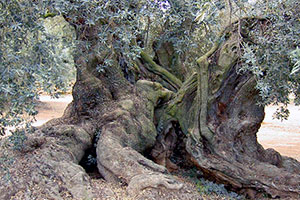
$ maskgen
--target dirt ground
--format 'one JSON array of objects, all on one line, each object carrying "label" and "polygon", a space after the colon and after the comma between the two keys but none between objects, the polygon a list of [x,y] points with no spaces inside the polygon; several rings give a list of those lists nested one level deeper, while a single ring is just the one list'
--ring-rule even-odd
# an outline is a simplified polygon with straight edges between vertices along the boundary
[{"label": "dirt ground", "polygon": [[273,119],[272,115],[276,110],[276,106],[270,106],[266,108],[266,113],[264,121],[257,135],[259,143],[260,143],[266,148],[272,148],[284,155],[292,157],[300,161],[300,107],[293,105],[289,105],[288,107],[290,111],[290,115],[288,120],[282,121]]},{"label": "dirt ground", "polygon": [[49,120],[55,118],[61,117],[62,116],[64,111],[67,106],[72,100],[72,95],[65,95],[67,96],[62,96],[62,97],[58,99],[54,99],[49,96],[42,96],[40,97],[40,101],[37,107],[38,113],[39,114],[35,117],[37,121],[32,125],[35,126],[39,126],[43,124]]},{"label": "dirt ground", "polygon": [[[257,135],[258,141],[262,144],[264,148],[273,148],[279,152],[283,155],[289,156],[294,158],[300,161],[300,108],[294,105],[290,105],[289,108],[290,112],[290,116],[288,120],[282,122],[278,120],[273,119],[272,115],[276,110],[276,106],[270,106],[266,108],[266,115],[263,123]],[[41,102],[38,107],[39,114],[36,117],[37,121],[33,124],[38,127],[50,119],[55,118],[62,116],[63,112],[65,108],[72,100],[72,95],[66,95],[61,98],[57,99],[52,99],[48,96],[41,96]]]}]

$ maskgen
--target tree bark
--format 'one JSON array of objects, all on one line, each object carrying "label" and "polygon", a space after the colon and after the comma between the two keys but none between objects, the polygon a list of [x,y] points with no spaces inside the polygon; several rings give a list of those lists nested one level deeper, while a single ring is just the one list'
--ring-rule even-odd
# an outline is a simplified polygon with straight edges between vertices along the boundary
[{"label": "tree bark", "polygon": [[[164,186],[169,189],[180,189],[183,185],[168,172],[175,171],[179,168],[195,166],[202,171],[205,177],[225,185],[232,190],[244,194],[253,199],[264,196],[299,198],[300,192],[300,163],[294,159],[282,156],[272,149],[265,150],[257,141],[256,134],[264,118],[264,108],[256,104],[259,97],[254,76],[249,73],[241,74],[237,73],[238,63],[238,56],[235,50],[237,34],[233,33],[228,39],[215,45],[208,53],[198,59],[196,70],[190,72],[183,82],[165,69],[162,63],[156,62],[143,52],[138,65],[144,65],[149,74],[155,73],[158,81],[138,80],[133,84],[128,81],[118,62],[118,56],[114,56],[114,64],[103,72],[95,70],[101,61],[100,55],[94,55],[92,49],[83,56],[76,58],[77,79],[73,89],[73,101],[66,110],[62,118],[51,120],[33,133],[29,135],[22,152],[17,152],[12,149],[6,140],[2,140],[3,155],[14,155],[13,163],[0,172],[3,177],[9,171],[10,177],[8,182],[1,180],[0,189],[5,192],[0,194],[0,199],[38,197],[60,199],[80,199],[93,197],[88,176],[79,164],[86,150],[96,145],[97,163],[98,170],[107,181],[128,183],[128,193],[134,195],[144,188]],[[162,86],[163,81],[176,91],[171,91]]]}]

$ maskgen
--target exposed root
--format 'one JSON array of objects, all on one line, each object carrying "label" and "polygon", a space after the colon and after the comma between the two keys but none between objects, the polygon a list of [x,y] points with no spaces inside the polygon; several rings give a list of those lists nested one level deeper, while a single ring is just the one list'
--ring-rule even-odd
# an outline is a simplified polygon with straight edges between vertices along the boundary
[{"label": "exposed root", "polygon": [[158,174],[142,174],[136,176],[132,178],[128,186],[127,190],[129,194],[129,195],[133,196],[138,194],[138,193],[144,189],[151,187],[152,188],[158,188],[162,186],[168,189],[173,190],[180,190],[183,186],[183,184],[176,180],[171,176],[170,175]]},{"label": "exposed root", "polygon": [[[140,81],[138,85],[142,90],[140,94],[147,98],[147,101],[143,101],[137,96],[134,101],[126,100],[119,101],[116,109],[110,112],[105,114],[102,118],[106,124],[102,126],[101,133],[97,146],[97,163],[99,171],[106,180],[114,182],[124,182],[128,184],[128,192],[131,194],[135,194],[139,191],[150,186],[156,188],[160,186],[164,186],[169,189],[179,189],[183,186],[179,182],[174,180],[168,173],[166,167],[155,163],[151,160],[144,157],[141,153],[154,146],[155,142],[156,142],[157,132],[153,122],[154,112],[154,107],[158,102],[167,100],[170,97],[171,93],[162,88],[160,84],[154,83],[147,81]],[[126,105],[123,103],[126,101]]]},{"label": "exposed root", "polygon": [[[4,170],[0,164],[0,191],[0,199],[76,199],[95,198],[89,181],[89,177],[84,170],[78,163],[84,154],[85,150],[89,148],[92,140],[89,134],[79,126],[69,125],[60,125],[51,127],[44,127],[28,135],[28,139],[25,141],[26,145],[21,152],[15,151],[8,145],[0,145],[1,150],[0,154],[0,158],[3,159],[3,155],[9,155],[11,162],[4,166],[6,170]],[[3,177],[8,177],[8,179],[2,178]]]}]

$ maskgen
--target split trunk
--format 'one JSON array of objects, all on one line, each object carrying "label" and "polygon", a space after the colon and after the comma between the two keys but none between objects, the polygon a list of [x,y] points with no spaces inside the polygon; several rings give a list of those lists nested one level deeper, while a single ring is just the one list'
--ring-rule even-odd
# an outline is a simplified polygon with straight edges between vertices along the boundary
[{"label": "split trunk", "polygon": [[197,167],[205,178],[224,184],[228,188],[236,192],[245,194],[250,198],[259,198],[263,196],[300,198],[300,163],[294,159],[282,156],[273,149],[265,149],[258,143],[256,134],[264,118],[264,108],[256,104],[259,96],[255,87],[256,83],[255,77],[249,73],[237,73],[239,67],[235,34],[234,31],[226,40],[213,46],[211,50],[196,61],[194,69],[187,69],[174,50],[171,44],[166,43],[155,49],[153,58],[143,51],[133,68],[121,61],[121,56],[116,54],[113,65],[101,72],[97,71],[97,66],[103,62],[103,55],[95,55],[92,50],[85,52],[84,56],[76,56],[77,79],[73,89],[73,102],[69,104],[62,118],[52,120],[29,135],[22,152],[14,152],[7,141],[1,140],[4,155],[14,155],[15,159],[2,170],[1,175],[9,174],[7,181],[1,179],[1,199],[9,199],[15,196],[61,199],[72,198],[81,199],[93,196],[88,175],[80,165],[90,152],[90,159],[96,162],[98,171],[107,181],[128,183],[128,193],[134,195],[145,188],[152,187],[165,187],[169,189],[180,189],[183,183],[173,178],[170,172]]}]

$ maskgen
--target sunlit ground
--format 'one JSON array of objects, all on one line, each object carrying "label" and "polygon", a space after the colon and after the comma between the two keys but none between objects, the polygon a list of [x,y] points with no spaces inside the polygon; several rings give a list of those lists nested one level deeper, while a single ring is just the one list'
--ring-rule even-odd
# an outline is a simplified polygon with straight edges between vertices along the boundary
[{"label": "sunlit ground", "polygon": [[[289,108],[290,112],[290,118],[286,121],[275,120],[271,117],[276,110],[276,107],[272,106],[267,107],[265,111],[266,111],[265,119],[257,135],[258,137],[258,141],[266,148],[273,148],[278,151],[283,155],[286,155],[294,158],[300,161],[300,108],[290,104]],[[52,99],[48,96],[41,96],[41,102],[38,107],[39,113],[36,118],[38,119],[34,124],[34,126],[39,126],[41,125],[50,119],[55,118],[62,116],[63,112],[66,107],[72,100],[72,95],[66,95],[61,98],[57,99]]]},{"label": "sunlit ground", "polygon": [[290,116],[288,120],[282,121],[273,119],[272,115],[276,111],[276,107],[272,106],[267,107],[265,110],[266,115],[263,123],[257,135],[259,142],[266,148],[273,148],[279,152],[283,155],[286,155],[294,158],[300,161],[300,107],[293,105],[289,105],[288,107],[290,111]]},{"label": "sunlit ground", "polygon": [[53,118],[57,118],[62,116],[64,111],[67,106],[72,100],[72,95],[65,95],[58,99],[54,99],[49,96],[41,96],[40,98],[40,102],[37,108],[39,112],[37,116],[36,117],[37,121],[33,123],[33,126],[39,126],[43,124],[49,120]]}]

